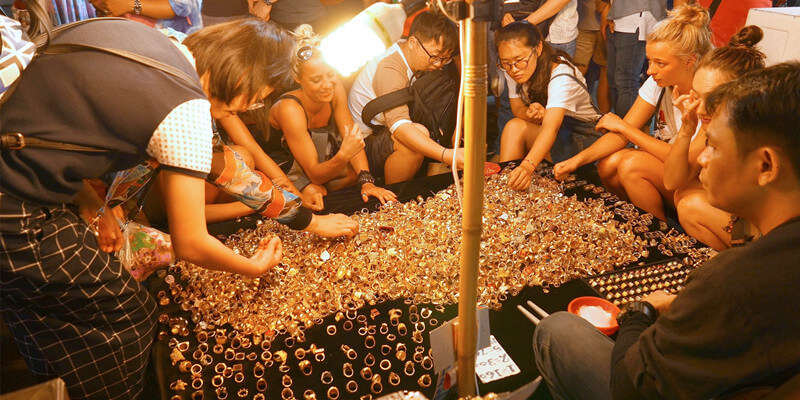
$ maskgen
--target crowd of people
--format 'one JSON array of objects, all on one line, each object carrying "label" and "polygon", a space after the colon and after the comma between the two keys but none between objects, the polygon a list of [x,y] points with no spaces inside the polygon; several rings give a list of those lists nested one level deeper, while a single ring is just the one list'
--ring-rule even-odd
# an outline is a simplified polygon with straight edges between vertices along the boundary
[{"label": "crowd of people", "polygon": [[[44,10],[31,0],[31,35],[43,33],[48,40],[36,57],[19,23],[3,19],[3,50],[15,44],[16,73],[3,74],[0,121],[3,138],[0,195],[0,247],[2,251],[2,313],[35,377],[63,377],[73,398],[136,398],[141,391],[155,324],[155,301],[111,254],[121,248],[120,207],[106,207],[98,188],[113,183],[111,172],[143,167],[154,184],[144,203],[147,220],[168,224],[176,257],[205,267],[255,277],[280,263],[280,239],[263,240],[253,258],[236,254],[208,234],[207,223],[256,214],[323,237],[354,237],[359,224],[343,214],[318,214],[328,193],[355,185],[364,201],[396,202],[398,196],[381,186],[427,174],[431,163],[463,167],[464,151],[451,132],[434,132],[406,104],[379,111],[371,121],[362,113],[372,101],[410,86],[420,76],[458,64],[458,26],[442,13],[427,11],[415,15],[407,35],[365,65],[350,84],[322,58],[319,35],[332,29],[325,17],[339,1],[244,0],[240,1],[142,1],[92,0],[100,13],[135,20],[103,19],[51,33]],[[764,35],[758,27],[713,30],[717,26],[743,25],[742,14],[727,10],[721,23],[703,5],[678,3],[669,12],[664,1],[548,0],[531,12],[505,14],[492,36],[499,82],[498,139],[486,151],[498,161],[519,161],[507,180],[512,189],[525,191],[542,160],[553,161],[556,179],[564,179],[580,167],[593,164],[606,189],[663,220],[673,208],[685,232],[719,251],[732,247],[730,225],[739,218],[764,236],[751,245],[722,253],[702,267],[678,297],[656,294],[629,311],[616,344],[569,315],[555,314],[541,323],[535,339],[536,362],[556,398],[705,398],[760,384],[778,385],[800,372],[797,317],[788,288],[772,287],[799,276],[796,264],[800,194],[800,146],[796,132],[800,95],[800,63],[787,63],[768,68],[756,46]],[[593,373],[569,365],[568,360],[581,360]]]}]

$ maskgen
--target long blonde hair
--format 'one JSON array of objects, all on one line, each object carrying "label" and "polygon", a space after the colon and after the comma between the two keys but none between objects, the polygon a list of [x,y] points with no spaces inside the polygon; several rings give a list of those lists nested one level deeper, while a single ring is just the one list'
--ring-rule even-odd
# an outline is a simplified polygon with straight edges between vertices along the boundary
[{"label": "long blonde hair", "polygon": [[668,43],[679,57],[693,57],[697,60],[713,49],[711,37],[710,22],[710,16],[708,10],[697,4],[687,4],[668,11],[668,17],[657,24],[655,28],[647,37],[647,42],[663,42]]}]

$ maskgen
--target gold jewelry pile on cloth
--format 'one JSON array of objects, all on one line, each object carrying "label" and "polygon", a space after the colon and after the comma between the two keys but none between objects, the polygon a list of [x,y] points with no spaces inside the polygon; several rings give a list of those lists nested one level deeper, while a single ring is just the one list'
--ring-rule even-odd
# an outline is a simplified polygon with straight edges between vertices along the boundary
[{"label": "gold jewelry pile on cloth", "polygon": [[[231,235],[225,243],[239,254],[250,257],[262,238],[277,234],[283,241],[283,257],[278,267],[258,278],[249,278],[229,273],[207,270],[185,262],[178,263],[182,285],[174,284],[183,309],[191,312],[193,321],[201,321],[200,327],[210,328],[228,323],[245,334],[285,333],[303,340],[305,329],[321,323],[324,316],[389,299],[405,298],[408,303],[452,304],[458,302],[461,234],[461,214],[458,200],[452,185],[429,199],[390,204],[375,213],[359,212],[353,215],[360,225],[359,236],[348,240],[333,240],[291,230],[271,221],[264,221],[258,228]],[[512,191],[507,185],[508,170],[486,178],[482,240],[478,283],[479,303],[497,309],[508,295],[516,295],[526,286],[556,286],[580,276],[600,274],[647,256],[647,241],[634,234],[634,228],[652,220],[633,218],[622,223],[614,219],[614,213],[601,199],[581,201],[562,195],[558,182],[534,174],[532,185],[527,192]]]}]

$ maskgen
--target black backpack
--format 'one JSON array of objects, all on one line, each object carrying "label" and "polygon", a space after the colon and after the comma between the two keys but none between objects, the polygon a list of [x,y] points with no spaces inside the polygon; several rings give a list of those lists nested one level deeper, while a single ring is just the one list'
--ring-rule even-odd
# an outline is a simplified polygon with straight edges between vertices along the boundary
[{"label": "black backpack", "polygon": [[445,146],[449,146],[455,129],[458,89],[458,83],[443,70],[436,70],[421,73],[415,81],[408,87],[377,97],[366,104],[362,112],[362,121],[374,129],[380,128],[371,122],[377,114],[404,104],[408,104],[412,121],[424,125],[429,130],[431,139]]}]

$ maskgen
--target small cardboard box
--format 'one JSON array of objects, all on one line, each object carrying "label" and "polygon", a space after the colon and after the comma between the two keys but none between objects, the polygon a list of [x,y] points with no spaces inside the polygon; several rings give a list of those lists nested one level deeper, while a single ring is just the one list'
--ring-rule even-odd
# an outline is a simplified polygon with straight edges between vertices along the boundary
[{"label": "small cardboard box", "polygon": [[767,55],[766,64],[771,65],[790,60],[800,60],[800,7],[789,7],[787,8],[754,8],[749,11],[746,24],[759,26],[764,32],[764,37],[758,45],[761,51]]}]

